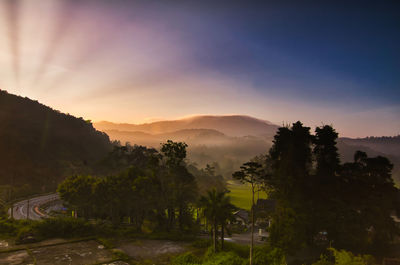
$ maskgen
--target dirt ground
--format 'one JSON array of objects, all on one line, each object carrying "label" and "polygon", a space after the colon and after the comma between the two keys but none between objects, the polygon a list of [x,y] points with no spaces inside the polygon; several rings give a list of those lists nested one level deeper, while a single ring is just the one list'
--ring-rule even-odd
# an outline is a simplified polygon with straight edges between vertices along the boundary
[{"label": "dirt ground", "polygon": [[130,265],[130,264],[123,261],[114,261],[114,262],[101,264],[104,265]]},{"label": "dirt ground", "polygon": [[[34,264],[34,262],[39,265],[80,265],[107,262],[112,260],[112,255],[111,251],[105,248],[97,242],[93,240],[85,241],[59,244],[50,246],[36,245],[31,246],[28,250],[21,250],[10,252],[0,253],[0,264],[20,265],[24,264]],[[117,263],[113,262],[108,264],[117,265],[121,265],[124,263]]]},{"label": "dirt ground", "polygon": [[8,241],[4,240],[1,240],[0,238],[0,250],[9,248],[9,244],[10,245]]},{"label": "dirt ground", "polygon": [[[55,239],[45,241],[38,243],[17,247],[26,247],[28,250],[19,250],[0,253],[0,265],[6,264],[9,265],[26,265],[30,264],[47,265],[79,265],[101,263],[112,265],[127,265],[127,263],[120,261],[110,262],[113,256],[111,250],[106,249],[94,240],[75,242],[67,242],[64,240]],[[149,264],[170,264],[171,258],[190,249],[190,243],[178,242],[163,240],[147,240],[146,239],[133,241],[123,241],[116,243],[117,249],[121,250],[134,260],[140,262],[152,262]],[[6,241],[0,239],[0,252],[16,246],[7,245]]]},{"label": "dirt ground", "polygon": [[33,259],[28,253],[26,250],[19,250],[21,251],[17,251],[8,253],[0,253],[0,264],[5,265],[20,265],[34,264],[34,260]]},{"label": "dirt ground", "polygon": [[65,244],[47,247],[38,248],[31,250],[33,256],[36,260],[37,264],[49,265],[56,264],[72,264],[76,265],[85,264],[89,264],[97,262],[105,262],[112,259],[112,255],[110,251],[103,248],[99,248],[99,243],[92,240],[88,241],[73,243]]},{"label": "dirt ground", "polygon": [[170,261],[171,257],[187,251],[189,247],[189,244],[184,242],[179,242],[164,240],[139,240],[135,241],[131,241],[119,242],[116,247],[121,250],[135,260],[139,261],[148,260],[155,262],[155,264],[166,264]]},{"label": "dirt ground", "polygon": [[69,240],[63,239],[50,239],[34,243],[16,245],[13,239],[6,240],[0,239],[0,251],[1,251],[14,248],[31,248],[49,245],[64,243],[67,243],[68,241]]}]

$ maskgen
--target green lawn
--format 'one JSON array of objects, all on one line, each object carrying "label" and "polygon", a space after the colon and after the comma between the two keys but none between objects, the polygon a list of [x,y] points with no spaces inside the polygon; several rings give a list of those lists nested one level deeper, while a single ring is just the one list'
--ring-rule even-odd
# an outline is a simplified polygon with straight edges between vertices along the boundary
[{"label": "green lawn", "polygon": [[[227,183],[227,187],[231,192],[228,194],[231,198],[231,202],[236,206],[243,209],[250,210],[251,206],[251,200],[252,198],[251,189],[250,185],[241,184],[237,182],[232,181],[228,181]],[[267,198],[267,196],[265,192],[261,192],[257,195],[255,195],[255,200],[256,202],[258,197],[263,199]]]}]

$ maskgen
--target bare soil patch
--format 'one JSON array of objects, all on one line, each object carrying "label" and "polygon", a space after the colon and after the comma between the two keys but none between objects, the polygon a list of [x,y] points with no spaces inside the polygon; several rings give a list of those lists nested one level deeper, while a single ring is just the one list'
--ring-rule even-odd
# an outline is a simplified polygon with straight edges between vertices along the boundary
[{"label": "bare soil patch", "polygon": [[151,260],[157,264],[167,264],[171,257],[187,251],[189,247],[189,243],[164,240],[138,240],[133,242],[121,242],[116,246],[123,251],[132,258],[139,261],[144,260]]},{"label": "bare soil patch", "polygon": [[[65,243],[61,240],[56,239],[25,246],[29,250],[18,250],[0,253],[0,264],[21,265],[33,264],[35,263],[41,265],[57,265],[55,264],[64,265],[79,265],[101,263],[108,263],[114,265],[123,265],[127,263],[120,263],[110,262],[112,259],[112,254],[110,250],[104,248],[104,247],[94,240],[90,240],[84,241]],[[50,244],[56,244],[54,245],[48,245]]]},{"label": "bare soil patch", "polygon": [[0,250],[4,249],[8,249],[10,247],[10,243],[8,241],[4,240],[1,240],[0,238]]},{"label": "bare soil patch", "polygon": [[33,258],[30,256],[26,250],[19,250],[21,251],[17,251],[8,253],[0,253],[0,264],[9,265],[21,265],[34,264]]},{"label": "bare soil patch", "polygon": [[32,255],[36,260],[37,264],[45,265],[62,264],[74,264],[78,265],[98,263],[102,262],[106,262],[112,259],[112,255],[110,251],[103,248],[99,248],[99,243],[93,240],[86,241],[45,247],[36,248],[31,250]]}]

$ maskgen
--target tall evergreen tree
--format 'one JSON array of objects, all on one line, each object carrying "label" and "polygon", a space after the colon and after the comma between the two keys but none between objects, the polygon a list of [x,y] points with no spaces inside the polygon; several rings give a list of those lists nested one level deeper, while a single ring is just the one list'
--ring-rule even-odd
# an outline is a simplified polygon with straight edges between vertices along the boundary
[{"label": "tall evergreen tree", "polygon": [[308,198],[310,209],[314,214],[314,218],[310,220],[309,225],[307,229],[308,243],[312,244],[319,243],[314,241],[315,235],[321,232],[332,231],[332,228],[336,227],[335,218],[332,218],[332,214],[341,207],[338,203],[337,197],[340,191],[340,176],[338,175],[340,168],[340,162],[338,150],[336,146],[337,142],[338,134],[331,126],[327,125],[315,128],[315,136],[313,140],[314,145],[313,152],[316,164],[315,167],[315,173],[311,176],[308,189]]},{"label": "tall evergreen tree", "polygon": [[334,176],[337,172],[339,168],[340,161],[339,156],[338,149],[336,145],[337,143],[338,133],[330,126],[326,125],[315,129],[314,148],[313,152],[315,156],[316,160],[316,175],[322,177],[329,177]]}]

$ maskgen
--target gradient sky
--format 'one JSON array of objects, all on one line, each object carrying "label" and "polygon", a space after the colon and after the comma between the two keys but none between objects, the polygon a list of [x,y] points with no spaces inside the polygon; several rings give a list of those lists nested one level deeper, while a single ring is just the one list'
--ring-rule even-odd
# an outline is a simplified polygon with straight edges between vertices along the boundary
[{"label": "gradient sky", "polygon": [[245,114],[280,124],[300,120],[310,127],[331,123],[342,136],[359,137],[374,135],[398,135],[400,131],[400,1],[262,1],[198,1],[181,0],[167,1],[91,0],[1,0],[0,8],[0,88],[15,94],[30,97],[61,111],[88,119],[135,123],[166,119],[173,119],[196,114]]}]

